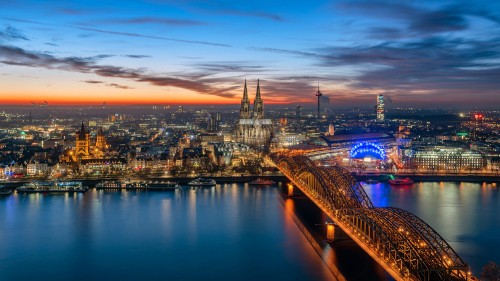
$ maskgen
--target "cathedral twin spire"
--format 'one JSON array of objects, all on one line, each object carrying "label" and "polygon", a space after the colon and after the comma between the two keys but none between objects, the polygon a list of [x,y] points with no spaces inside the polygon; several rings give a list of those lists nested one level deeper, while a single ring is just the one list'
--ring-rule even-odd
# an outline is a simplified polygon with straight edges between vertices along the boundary
[{"label": "cathedral twin spire", "polygon": [[251,116],[250,107],[250,101],[248,97],[247,85],[246,78],[245,80],[243,98],[241,101],[240,115],[240,119],[251,119],[252,117],[255,119],[260,119],[264,117],[263,102],[260,91],[260,83],[259,78],[257,84],[256,96],[254,101],[253,112],[253,116]]}]

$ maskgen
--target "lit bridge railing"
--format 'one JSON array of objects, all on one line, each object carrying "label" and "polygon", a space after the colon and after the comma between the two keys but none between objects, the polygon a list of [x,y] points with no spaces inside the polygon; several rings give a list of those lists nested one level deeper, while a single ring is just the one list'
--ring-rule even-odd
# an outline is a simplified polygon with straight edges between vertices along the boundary
[{"label": "lit bridge railing", "polygon": [[316,165],[314,161],[298,152],[289,151],[272,154],[270,158],[282,173],[321,209],[347,234],[364,250],[371,256],[391,275],[398,280],[465,280],[469,278],[468,266],[439,234],[422,220],[410,212],[393,207],[383,208],[375,208],[362,187],[348,171],[340,167],[328,167]]}]

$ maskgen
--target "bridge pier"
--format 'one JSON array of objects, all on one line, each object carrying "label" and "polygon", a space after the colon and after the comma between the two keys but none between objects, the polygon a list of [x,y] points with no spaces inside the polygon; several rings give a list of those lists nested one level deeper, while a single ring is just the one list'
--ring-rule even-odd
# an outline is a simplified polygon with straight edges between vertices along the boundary
[{"label": "bridge pier", "polygon": [[336,242],[344,241],[348,240],[352,240],[339,226],[335,224],[330,221],[326,221],[325,225],[326,227],[326,238],[327,242],[331,243]]},{"label": "bridge pier", "polygon": [[293,197],[294,193],[294,188],[293,184],[289,183],[288,184],[287,189],[287,193],[288,197]]},{"label": "bridge pier", "polygon": [[328,243],[329,242],[333,242],[335,237],[335,228],[334,224],[330,223],[327,223],[326,228],[327,235],[326,235]]}]

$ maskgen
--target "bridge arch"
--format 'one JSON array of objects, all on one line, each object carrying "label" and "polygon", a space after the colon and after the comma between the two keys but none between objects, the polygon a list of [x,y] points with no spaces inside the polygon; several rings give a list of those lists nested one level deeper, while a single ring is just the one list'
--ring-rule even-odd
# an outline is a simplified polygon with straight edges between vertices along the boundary
[{"label": "bridge arch", "polygon": [[410,212],[401,209],[389,207],[381,208],[375,208],[363,188],[357,181],[350,172],[340,167],[332,166],[319,166],[307,156],[299,154],[292,154],[288,156],[285,154],[273,159],[281,171],[301,190],[314,202],[338,225],[397,280],[468,280],[468,269],[467,265],[438,233],[422,220]]}]

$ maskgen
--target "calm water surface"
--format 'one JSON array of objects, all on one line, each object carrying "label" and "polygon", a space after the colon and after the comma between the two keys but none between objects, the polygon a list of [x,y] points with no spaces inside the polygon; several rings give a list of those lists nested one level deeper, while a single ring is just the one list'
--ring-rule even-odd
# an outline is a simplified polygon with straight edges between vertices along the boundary
[{"label": "calm water surface", "polygon": [[71,195],[45,195],[41,194],[15,195],[0,200],[0,280],[86,280],[250,280],[330,280],[332,276],[280,203],[277,188],[259,189],[241,185],[219,185],[215,188],[192,190],[187,188],[173,192],[90,191],[85,194]]},{"label": "calm water surface", "polygon": [[[278,188],[256,188],[241,184],[219,185],[215,188],[194,190],[185,188],[172,192],[92,191],[83,194],[70,195],[16,194],[0,199],[0,280],[177,280],[332,280],[333,276],[292,217],[288,203],[284,202]],[[437,230],[473,267],[475,273],[489,260],[500,262],[500,198],[498,188],[488,185],[461,183],[421,183],[412,188],[391,188],[383,184],[366,185],[366,190],[377,206],[394,206],[404,208],[415,213]]]}]

